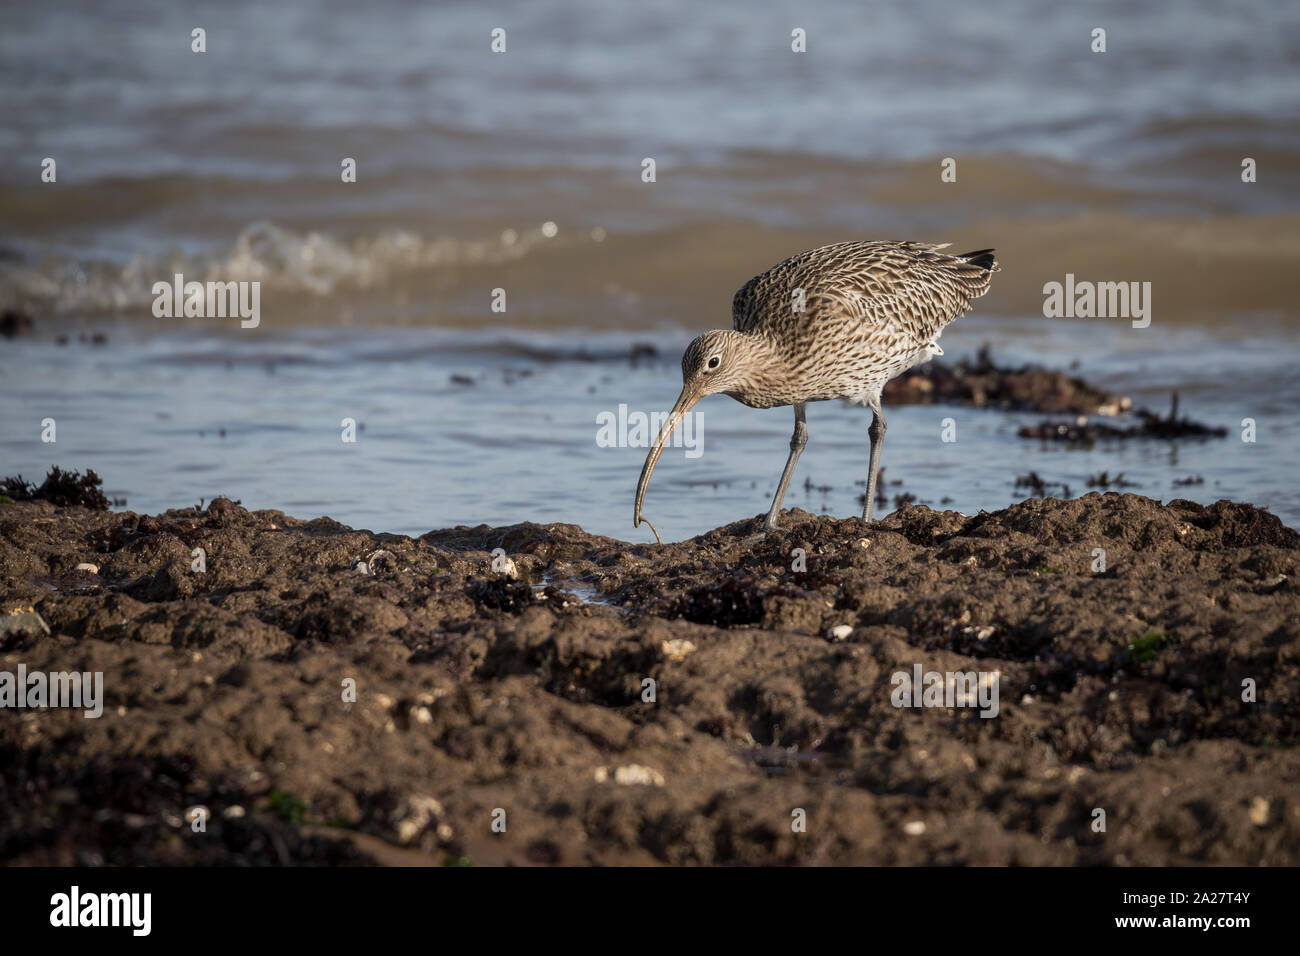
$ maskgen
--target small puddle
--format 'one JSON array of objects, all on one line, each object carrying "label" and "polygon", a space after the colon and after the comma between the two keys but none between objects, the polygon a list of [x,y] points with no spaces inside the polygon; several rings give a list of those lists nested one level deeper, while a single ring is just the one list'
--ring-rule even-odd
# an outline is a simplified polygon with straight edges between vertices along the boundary
[{"label": "small puddle", "polygon": [[554,578],[549,574],[544,574],[542,584],[533,586],[534,593],[540,593],[548,587],[553,586],[576,596],[586,604],[600,605],[616,607],[609,599],[600,594],[596,588],[587,583],[575,578]]}]

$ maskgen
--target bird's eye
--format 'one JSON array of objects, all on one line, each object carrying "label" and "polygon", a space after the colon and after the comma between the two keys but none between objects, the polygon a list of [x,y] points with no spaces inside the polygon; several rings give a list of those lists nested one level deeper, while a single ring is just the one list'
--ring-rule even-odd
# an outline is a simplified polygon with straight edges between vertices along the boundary
[{"label": "bird's eye", "polygon": [[720,364],[720,357],[715,355],[708,360],[707,369],[710,370],[716,369]]}]

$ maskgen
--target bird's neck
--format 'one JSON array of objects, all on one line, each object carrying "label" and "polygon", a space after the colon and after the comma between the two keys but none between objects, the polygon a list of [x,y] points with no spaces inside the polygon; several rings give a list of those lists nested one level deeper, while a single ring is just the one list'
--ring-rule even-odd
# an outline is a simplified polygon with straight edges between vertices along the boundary
[{"label": "bird's neck", "polygon": [[729,396],[751,407],[766,408],[792,403],[784,393],[787,377],[784,373],[784,364],[772,344],[761,333],[737,333],[738,353],[739,383],[726,391]]}]

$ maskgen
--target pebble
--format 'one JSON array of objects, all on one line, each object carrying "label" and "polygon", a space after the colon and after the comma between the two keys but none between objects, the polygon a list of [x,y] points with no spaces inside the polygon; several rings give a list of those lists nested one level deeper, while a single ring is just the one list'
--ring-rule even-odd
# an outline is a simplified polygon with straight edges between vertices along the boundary
[{"label": "pebble", "polygon": [[411,844],[431,823],[436,824],[446,814],[442,805],[436,798],[421,794],[414,794],[402,801],[393,817],[399,841],[403,844]]},{"label": "pebble", "polygon": [[[664,786],[664,776],[658,771],[652,768],[635,764],[631,764],[617,767],[613,773],[613,780],[616,784],[625,785],[645,785]],[[609,768],[602,766],[596,768],[594,772],[594,779],[599,783],[607,782],[610,778]]]},{"label": "pebble", "polygon": [[674,662],[682,660],[697,649],[695,644],[682,638],[669,639],[662,642],[662,652],[667,659]]},{"label": "pebble", "polygon": [[1271,804],[1268,799],[1261,797],[1256,797],[1252,799],[1249,814],[1250,820],[1254,825],[1262,827],[1268,824]]},{"label": "pebble", "polygon": [[906,834],[913,836],[918,836],[924,834],[926,830],[926,824],[922,821],[910,821],[904,824],[903,829]]}]

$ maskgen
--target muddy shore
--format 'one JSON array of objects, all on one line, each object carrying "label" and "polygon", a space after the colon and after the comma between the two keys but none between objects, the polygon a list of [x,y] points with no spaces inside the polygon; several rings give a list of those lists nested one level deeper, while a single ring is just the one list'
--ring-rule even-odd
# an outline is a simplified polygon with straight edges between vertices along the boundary
[{"label": "muddy shore", "polygon": [[[461,527],[413,538],[353,530],[324,517],[306,521],[217,499],[206,507],[148,516],[34,502],[0,503],[0,670],[104,672],[103,716],[62,709],[0,709],[0,862],[11,864],[1269,864],[1300,864],[1300,537],[1267,512],[1242,504],[1157,503],[1135,494],[1093,493],[1074,500],[1034,499],[973,518],[909,505],[876,525],[789,512],[781,535],[752,541],[752,518],[662,548],[593,536],[570,524]],[[997,716],[967,706],[895,707],[893,674],[921,671],[997,674]]]}]

